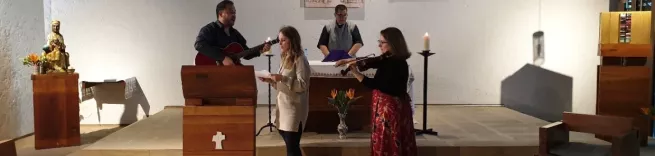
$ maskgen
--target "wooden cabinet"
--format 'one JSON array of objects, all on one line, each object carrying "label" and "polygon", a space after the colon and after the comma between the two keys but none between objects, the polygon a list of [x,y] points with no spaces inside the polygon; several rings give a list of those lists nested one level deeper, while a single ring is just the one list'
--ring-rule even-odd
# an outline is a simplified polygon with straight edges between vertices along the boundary
[{"label": "wooden cabinet", "polygon": [[32,75],[33,89],[34,118],[35,149],[42,149],[75,146],[80,145],[80,131],[79,106],[80,102],[79,98],[78,83],[79,76],[77,73],[73,74],[63,73],[54,74]]},{"label": "wooden cabinet", "polygon": [[640,109],[641,108],[649,107],[651,103],[651,70],[649,67],[637,66],[628,66],[624,67],[620,66],[598,66],[598,88],[596,112],[597,115],[605,115],[614,116],[633,117],[634,125],[639,129],[640,141],[643,146],[647,143],[647,138],[651,133],[651,122],[641,114]]},{"label": "wooden cabinet", "polygon": [[[640,144],[646,145],[648,136],[650,136],[652,130],[651,123],[641,112],[641,108],[652,107],[652,69],[650,65],[647,65],[648,60],[652,60],[651,29],[651,12],[641,11],[643,12],[601,12],[599,54],[602,64],[598,66],[597,85],[597,96],[596,115],[602,115],[630,117],[634,119],[634,125],[639,131]],[[598,136],[602,139],[607,140],[608,138]]]}]

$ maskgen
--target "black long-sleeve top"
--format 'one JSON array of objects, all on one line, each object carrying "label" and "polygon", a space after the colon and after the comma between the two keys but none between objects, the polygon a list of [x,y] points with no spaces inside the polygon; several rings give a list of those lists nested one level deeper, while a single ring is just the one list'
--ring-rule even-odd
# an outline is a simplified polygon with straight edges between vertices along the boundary
[{"label": "black long-sleeve top", "polygon": [[[246,45],[247,41],[241,34],[238,30],[232,27],[228,29],[229,35],[225,30],[223,24],[218,21],[214,21],[202,27],[196,39],[194,46],[196,50],[200,53],[217,61],[222,62],[226,55],[223,51],[225,47],[232,43],[238,43],[242,46],[244,50],[251,49]],[[259,52],[252,52],[243,57],[243,58],[248,60],[261,55]],[[240,64],[240,59],[236,58],[231,58],[235,64]]]},{"label": "black long-sleeve top", "polygon": [[382,92],[393,96],[402,98],[406,98],[407,94],[407,85],[409,73],[408,64],[405,59],[389,58],[381,61],[369,62],[366,67],[372,68],[376,68],[377,70],[373,78],[366,77],[361,81],[365,86],[371,89],[376,89]]}]

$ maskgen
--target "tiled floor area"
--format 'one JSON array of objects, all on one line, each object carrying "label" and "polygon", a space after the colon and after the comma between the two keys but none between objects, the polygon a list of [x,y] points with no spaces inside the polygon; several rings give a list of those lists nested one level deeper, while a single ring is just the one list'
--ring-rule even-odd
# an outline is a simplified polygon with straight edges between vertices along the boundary
[{"label": "tiled floor area", "polygon": [[[437,136],[416,136],[420,155],[530,155],[536,152],[538,144],[538,127],[549,123],[503,107],[442,106],[429,106],[428,111],[428,128],[433,128],[441,134]],[[81,155],[85,156],[104,155],[182,155],[182,112],[181,108],[170,107],[158,113],[116,132],[117,127],[93,127],[83,126],[82,129],[86,132],[92,132],[82,136],[85,143],[96,142],[76,147],[33,151],[33,137],[29,137],[18,142],[19,154],[28,156],[53,155]],[[363,133],[355,133],[349,134],[349,139],[339,140],[336,134],[327,134],[305,133],[301,145],[306,155],[370,155],[368,149],[369,134]],[[284,144],[280,136],[276,132],[270,133],[266,128],[256,140],[258,155],[284,155]],[[258,107],[257,112],[257,130],[268,122],[268,107]],[[590,135],[573,133],[571,140],[604,144],[606,143],[597,139]],[[655,155],[655,144],[648,148],[644,148],[645,155]],[[416,117],[418,122],[422,123],[422,111],[419,106]],[[416,128],[421,128],[422,124],[415,124]]]}]

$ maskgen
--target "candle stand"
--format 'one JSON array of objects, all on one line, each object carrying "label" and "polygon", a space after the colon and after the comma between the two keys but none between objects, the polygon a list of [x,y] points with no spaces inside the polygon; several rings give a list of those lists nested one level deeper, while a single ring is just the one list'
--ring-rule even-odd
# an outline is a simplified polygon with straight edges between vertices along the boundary
[{"label": "candle stand", "polygon": [[422,50],[424,51],[418,53],[424,57],[424,73],[423,94],[423,129],[415,129],[416,134],[419,135],[425,134],[436,135],[438,136],[438,132],[434,131],[433,132],[433,128],[427,129],[427,102],[428,72],[428,57],[435,54],[435,53],[430,52],[430,50]]},{"label": "candle stand", "polygon": [[[269,127],[269,132],[272,132],[272,128],[275,127],[277,127],[272,123],[271,118],[271,98],[271,84],[269,84],[268,89],[268,112],[269,116],[268,123],[259,129],[259,130],[256,135],[256,136],[260,136],[259,135],[264,128]],[[268,57],[268,71],[271,71],[271,59],[274,55],[270,53],[269,54],[264,55]]]}]

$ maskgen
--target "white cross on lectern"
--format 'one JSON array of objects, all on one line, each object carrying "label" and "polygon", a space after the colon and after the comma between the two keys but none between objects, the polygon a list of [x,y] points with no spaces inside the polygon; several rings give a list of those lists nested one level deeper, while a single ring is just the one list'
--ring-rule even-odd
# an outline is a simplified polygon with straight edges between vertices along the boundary
[{"label": "white cross on lectern", "polygon": [[217,132],[216,135],[213,136],[212,141],[215,142],[215,149],[223,149],[222,145],[222,141],[225,140],[225,135],[222,134],[222,132]]}]

